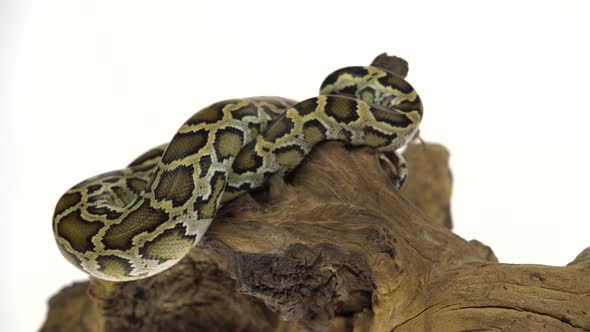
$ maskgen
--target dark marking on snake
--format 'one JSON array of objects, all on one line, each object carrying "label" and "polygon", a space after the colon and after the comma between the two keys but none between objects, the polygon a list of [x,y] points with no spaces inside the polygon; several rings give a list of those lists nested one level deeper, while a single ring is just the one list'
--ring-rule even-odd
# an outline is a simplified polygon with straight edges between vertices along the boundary
[{"label": "dark marking on snake", "polygon": [[326,99],[326,103],[324,112],[329,116],[335,119],[336,121],[344,123],[349,124],[359,119],[359,116],[356,110],[357,108],[357,102],[353,99],[348,98],[344,97],[338,97],[334,96]]},{"label": "dark marking on snake", "polygon": [[112,225],[106,232],[104,236],[103,242],[108,249],[129,250],[133,245],[132,240],[135,236],[144,232],[152,232],[163,223],[168,220],[168,213],[161,209],[152,208],[149,204],[149,201],[144,201],[138,208],[128,214],[121,222],[122,223]]},{"label": "dark marking on snake", "polygon": [[211,157],[208,155],[204,155],[199,159],[199,163],[200,171],[199,177],[205,177],[212,163]]},{"label": "dark marking on snake", "polygon": [[233,101],[229,100],[231,101],[219,102],[215,103],[198,112],[186,121],[186,124],[191,125],[208,124],[212,124],[218,122],[222,120],[224,116],[223,111],[224,106],[228,104]]},{"label": "dark marking on snake", "polygon": [[154,191],[154,198],[159,201],[166,200],[172,201],[173,207],[178,207],[183,205],[192,197],[194,188],[193,177],[194,169],[192,165],[186,166],[179,166],[172,170],[163,172]]},{"label": "dark marking on snake", "polygon": [[69,208],[73,207],[74,206],[79,203],[82,197],[82,195],[78,192],[74,192],[63,195],[57,203],[54,213],[54,217],[60,214]]},{"label": "dark marking on snake", "polygon": [[292,119],[288,118],[285,114],[277,119],[263,134],[263,138],[267,141],[273,143],[279,139],[287,135],[291,132],[294,127],[294,123]]},{"label": "dark marking on snake", "polygon": [[77,210],[64,217],[58,225],[57,231],[60,236],[61,237],[69,242],[73,249],[80,252],[85,252],[93,249],[94,245],[91,241],[92,237],[98,232],[103,225],[99,222],[93,222],[83,218],[80,211]]},{"label": "dark marking on snake", "polygon": [[317,98],[310,98],[294,105],[293,108],[297,111],[300,116],[305,116],[310,114],[316,111],[317,105]]},{"label": "dark marking on snake", "polygon": [[175,135],[168,147],[162,158],[163,163],[168,164],[176,160],[179,160],[191,155],[195,154],[207,144],[209,132],[205,129],[202,129],[195,132],[183,133],[179,133]]},{"label": "dark marking on snake", "polygon": [[241,152],[239,153],[234,162],[232,170],[237,174],[243,174],[249,172],[254,172],[261,166],[263,162],[263,158],[257,154],[254,148],[256,142],[255,140],[245,145]]}]

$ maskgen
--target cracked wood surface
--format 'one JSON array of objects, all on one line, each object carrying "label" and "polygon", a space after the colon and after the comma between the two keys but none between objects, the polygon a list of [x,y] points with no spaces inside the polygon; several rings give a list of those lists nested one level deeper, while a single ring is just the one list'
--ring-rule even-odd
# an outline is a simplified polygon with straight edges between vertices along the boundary
[{"label": "cracked wood surface", "polygon": [[[370,149],[347,149],[336,143],[328,143],[319,148],[288,182],[273,177],[269,189],[241,198],[225,207],[207,234],[202,247],[198,247],[177,266],[153,278],[125,283],[112,283],[96,280],[67,288],[51,300],[49,316],[43,331],[123,331],[134,330],[157,331],[300,331],[304,330],[329,331],[581,331],[590,329],[590,248],[565,267],[499,264],[490,248],[476,241],[466,241],[449,231],[449,210],[450,182],[445,148],[437,144],[411,145],[406,153],[413,174],[401,194],[395,190],[378,165],[376,154]],[[435,211],[436,216],[429,216],[423,211]],[[405,192],[415,200],[408,201]]]},{"label": "cracked wood surface", "polygon": [[[564,267],[500,264],[490,248],[475,240],[467,241],[453,234],[450,211],[451,177],[448,165],[448,150],[437,144],[411,144],[405,153],[410,169],[409,181],[400,193],[395,189],[379,165],[376,152],[367,148],[347,149],[338,143],[326,143],[317,148],[293,176],[284,179],[273,177],[268,188],[239,198],[221,210],[202,243],[173,268],[151,278],[131,282],[115,283],[93,279],[64,288],[50,300],[48,316],[42,331],[385,331],[590,331],[590,247]],[[405,61],[380,57],[393,68],[406,66]]]}]

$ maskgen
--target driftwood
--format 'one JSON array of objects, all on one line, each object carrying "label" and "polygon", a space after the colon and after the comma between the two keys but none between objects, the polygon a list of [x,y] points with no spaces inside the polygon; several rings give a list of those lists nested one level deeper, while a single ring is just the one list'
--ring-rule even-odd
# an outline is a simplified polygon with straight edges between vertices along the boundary
[{"label": "driftwood", "polygon": [[[398,192],[379,164],[376,152],[367,148],[347,149],[339,143],[330,142],[320,145],[294,174],[285,179],[273,177],[268,188],[239,198],[222,209],[199,247],[171,269],[154,277],[132,282],[116,283],[93,279],[64,288],[49,301],[49,312],[42,331],[390,331],[590,331],[590,247],[565,267],[500,264],[490,248],[477,241],[466,241],[451,232],[450,200],[452,183],[446,148],[436,144],[410,144],[405,153],[411,172],[405,187]],[[396,70],[404,75],[405,62],[381,56],[402,68]]]}]

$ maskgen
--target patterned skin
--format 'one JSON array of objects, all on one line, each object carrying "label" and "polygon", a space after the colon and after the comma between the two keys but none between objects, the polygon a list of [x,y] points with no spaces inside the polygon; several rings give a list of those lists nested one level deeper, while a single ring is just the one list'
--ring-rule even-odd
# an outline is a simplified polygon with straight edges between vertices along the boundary
[{"label": "patterned skin", "polygon": [[[347,67],[330,74],[322,84],[319,96],[299,102],[279,97],[259,97],[222,101],[204,108],[185,122],[168,144],[157,147],[143,154],[124,169],[99,175],[84,181],[67,191],[58,201],[53,218],[53,230],[60,252],[75,266],[97,278],[115,281],[125,281],[148,277],[171,267],[189,252],[200,241],[220,207],[245,192],[263,186],[272,174],[286,174],[296,168],[317,144],[334,139],[355,146],[368,146],[385,152],[398,150],[415,137],[422,117],[422,104],[415,90],[402,78],[378,67]],[[400,184],[405,176],[405,163],[398,159]]]}]

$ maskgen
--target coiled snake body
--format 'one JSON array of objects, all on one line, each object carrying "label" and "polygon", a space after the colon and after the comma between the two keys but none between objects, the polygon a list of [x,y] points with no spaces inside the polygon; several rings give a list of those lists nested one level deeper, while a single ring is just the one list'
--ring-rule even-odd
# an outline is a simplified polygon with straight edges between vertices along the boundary
[{"label": "coiled snake body", "polygon": [[71,188],[58,200],[53,219],[53,231],[60,251],[75,266],[98,278],[117,281],[133,280],[153,275],[173,266],[200,241],[220,206],[248,190],[261,187],[272,174],[284,174],[296,168],[316,144],[328,140],[339,140],[351,145],[365,145],[384,151],[393,151],[405,145],[416,133],[422,117],[422,105],[417,93],[403,78],[377,67],[347,67],[334,72],[324,80],[319,96],[298,103],[284,98],[265,97],[231,100],[215,103],[192,116],[178,131],[169,144],[152,149],[132,162],[127,168],[93,177]]}]

